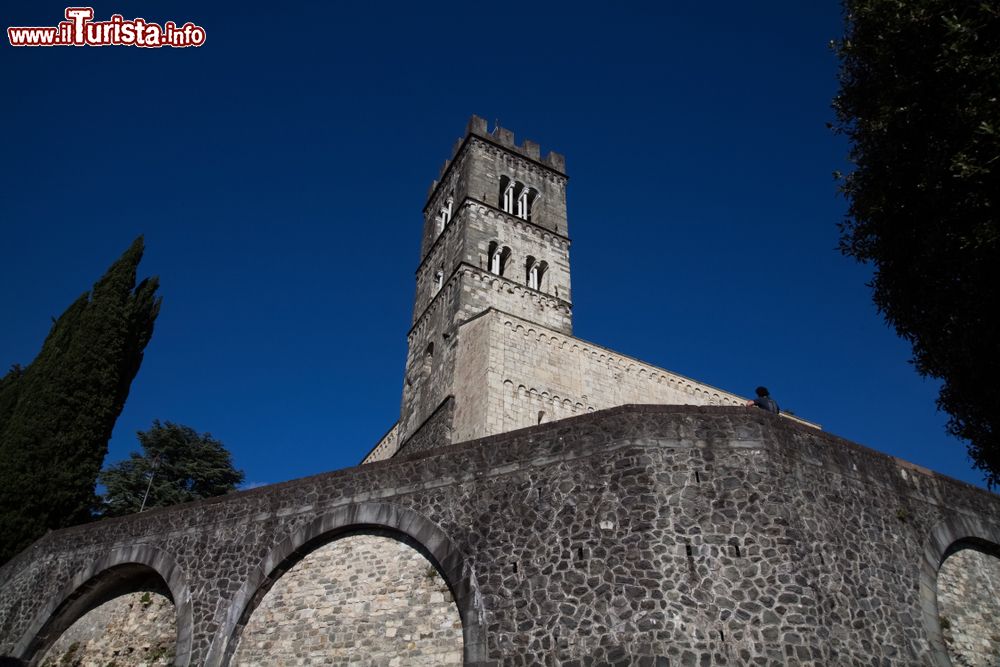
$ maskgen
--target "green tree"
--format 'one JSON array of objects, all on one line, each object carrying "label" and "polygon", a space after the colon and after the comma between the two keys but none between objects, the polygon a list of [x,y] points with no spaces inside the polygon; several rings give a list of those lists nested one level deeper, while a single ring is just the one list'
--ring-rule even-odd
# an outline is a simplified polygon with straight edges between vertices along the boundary
[{"label": "green tree", "polygon": [[937,406],[949,414],[948,432],[966,440],[973,465],[982,471],[990,488],[1000,483],[1000,393],[995,389],[1000,372],[1000,225],[1000,6],[995,2],[954,2],[950,0],[845,0],[846,35],[833,45],[841,58],[840,91],[834,102],[838,131],[850,138],[853,169],[841,182],[850,207],[841,227],[841,251],[873,266],[873,297],[879,311],[899,335],[912,344],[914,366],[920,374],[943,380]]},{"label": "green tree", "polygon": [[115,421],[122,410],[132,381],[140,366],[160,305],[155,277],[136,284],[136,271],[144,250],[141,236],[87,293],[83,294],[55,321],[37,357],[26,368],[14,367],[0,382],[0,562],[4,562],[47,531],[89,520],[96,505],[95,485]]},{"label": "green tree", "polygon": [[100,481],[106,488],[103,511],[106,516],[119,516],[140,511],[145,499],[145,508],[160,507],[221,495],[234,491],[244,478],[243,472],[234,468],[230,454],[220,442],[207,433],[199,434],[190,427],[155,420],[151,429],[137,434],[143,451],[131,453],[129,458],[106,468],[100,475]]}]

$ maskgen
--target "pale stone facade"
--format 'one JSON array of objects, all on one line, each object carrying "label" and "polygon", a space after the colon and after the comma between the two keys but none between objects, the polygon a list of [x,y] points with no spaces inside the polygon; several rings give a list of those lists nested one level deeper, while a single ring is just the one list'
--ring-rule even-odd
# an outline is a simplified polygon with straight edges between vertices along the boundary
[{"label": "pale stone facade", "polygon": [[937,582],[938,606],[943,637],[946,643],[953,667],[997,667],[1000,663],[1000,559],[973,549],[963,549],[949,556],[939,569]]},{"label": "pale stone facade", "polygon": [[393,538],[370,535],[346,536],[311,552],[278,580],[251,616],[230,665],[248,667],[263,665],[351,665],[357,667],[432,667],[462,664],[463,648],[461,619],[447,585],[431,564],[417,550]]},{"label": "pale stone facade", "polygon": [[459,336],[455,382],[452,391],[457,398],[452,440],[458,442],[517,429],[610,407],[632,403],[711,405],[744,405],[743,398],[652,366],[574,337],[554,331],[530,321],[491,309],[463,326]]},{"label": "pale stone facade", "polygon": [[159,667],[173,664],[177,632],[175,620],[175,606],[167,596],[154,592],[133,592],[109,600],[84,615],[69,627],[49,649],[39,663],[44,667],[109,667]]}]

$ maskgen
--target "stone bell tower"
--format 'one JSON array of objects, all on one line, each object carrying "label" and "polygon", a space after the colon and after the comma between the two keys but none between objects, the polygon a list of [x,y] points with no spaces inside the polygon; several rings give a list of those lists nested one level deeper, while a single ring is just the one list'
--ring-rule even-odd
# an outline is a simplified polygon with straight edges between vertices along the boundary
[{"label": "stone bell tower", "polygon": [[[565,157],[552,152],[541,158],[538,144],[527,140],[518,146],[511,131],[498,127],[490,132],[485,120],[474,115],[430,191],[423,212],[424,219],[420,262],[416,272],[416,291],[411,329],[408,333],[408,350],[397,442],[402,444],[451,396],[461,402],[459,381],[476,383],[476,377],[457,378],[455,374],[475,371],[455,366],[462,326],[491,308],[567,335],[572,334],[569,249],[567,226]],[[488,364],[489,344],[469,354],[481,355]]]}]

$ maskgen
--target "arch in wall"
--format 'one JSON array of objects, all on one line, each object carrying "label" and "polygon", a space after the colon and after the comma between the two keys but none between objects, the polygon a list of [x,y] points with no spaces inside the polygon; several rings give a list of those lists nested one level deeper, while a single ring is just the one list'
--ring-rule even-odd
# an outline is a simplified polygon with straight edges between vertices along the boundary
[{"label": "arch in wall", "polygon": [[472,569],[465,561],[457,547],[437,525],[415,511],[386,503],[357,503],[341,507],[296,530],[272,548],[270,552],[249,574],[246,581],[234,598],[222,623],[211,644],[204,664],[209,667],[228,665],[237,647],[240,634],[251,616],[275,582],[287,571],[313,550],[347,534],[370,530],[396,537],[417,549],[439,573],[451,591],[462,623],[464,664],[473,665],[486,661],[485,630],[482,626],[482,612],[478,597],[478,588]]},{"label": "arch in wall", "polygon": [[190,665],[193,635],[193,618],[190,589],[185,574],[169,554],[150,546],[135,546],[113,551],[77,573],[69,583],[38,612],[27,630],[15,647],[14,654],[31,664],[40,659],[61,634],[86,613],[104,602],[146,586],[163,587],[175,605],[177,631],[175,665],[184,666]]},{"label": "arch in wall", "polygon": [[937,580],[940,567],[949,556],[964,549],[973,549],[1000,558],[1000,527],[968,516],[954,516],[939,523],[933,528],[925,543],[920,569],[919,582],[919,602],[932,662],[937,667],[952,667],[952,663],[942,632],[937,595]]}]

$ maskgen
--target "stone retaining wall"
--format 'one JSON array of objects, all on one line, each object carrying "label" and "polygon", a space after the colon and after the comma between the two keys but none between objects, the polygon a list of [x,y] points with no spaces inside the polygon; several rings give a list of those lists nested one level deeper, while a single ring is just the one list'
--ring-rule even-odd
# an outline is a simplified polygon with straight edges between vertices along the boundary
[{"label": "stone retaining wall", "polygon": [[938,611],[945,641],[955,667],[997,667],[1000,663],[1000,558],[971,549],[964,549],[948,557],[942,565],[938,575]]},{"label": "stone retaining wall", "polygon": [[60,636],[41,660],[42,667],[106,667],[111,664],[117,667],[164,666],[173,664],[176,638],[175,606],[167,596],[153,592],[133,592],[114,598],[85,614]]},{"label": "stone retaining wall", "polygon": [[736,407],[627,406],[215,499],[49,534],[0,570],[0,653],[30,657],[33,636],[44,631],[63,600],[99,570],[133,558],[164,574],[178,609],[179,665],[226,665],[258,601],[306,554],[345,532],[373,526],[418,545],[448,583],[462,621],[465,665],[708,665],[941,666],[935,580],[948,544],[971,538],[1000,546],[1000,501],[996,496],[835,437],[756,410]]},{"label": "stone retaining wall", "polygon": [[393,538],[371,535],[347,536],[312,551],[280,578],[263,599],[242,632],[232,664],[245,666],[349,664],[358,667],[433,667],[463,664],[461,620],[447,585],[433,566],[415,549]]}]

